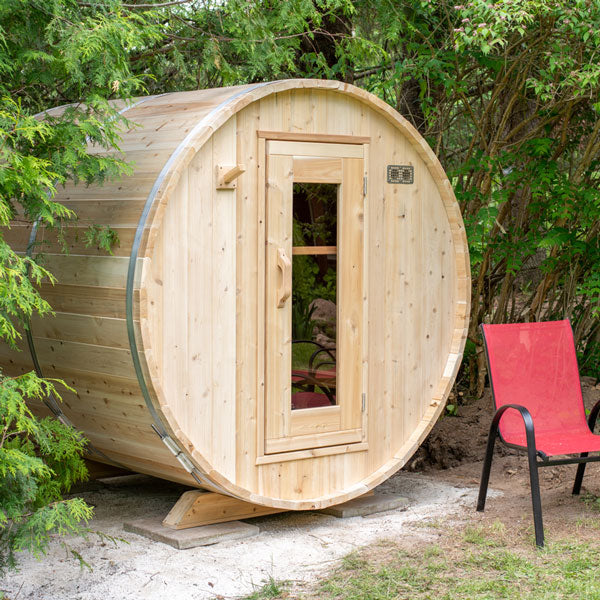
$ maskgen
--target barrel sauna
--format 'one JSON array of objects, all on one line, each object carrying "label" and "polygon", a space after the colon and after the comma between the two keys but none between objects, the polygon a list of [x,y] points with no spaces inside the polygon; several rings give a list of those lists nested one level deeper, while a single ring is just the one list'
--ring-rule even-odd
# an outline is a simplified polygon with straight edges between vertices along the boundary
[{"label": "barrel sauna", "polygon": [[[69,252],[63,253],[56,232],[17,222],[4,234],[23,253],[28,248],[57,276],[57,284],[43,283],[41,292],[55,310],[55,316],[32,320],[31,351],[2,350],[2,368],[14,374],[32,370],[32,352],[44,376],[62,378],[77,391],[63,393],[62,418],[84,432],[100,460],[268,507],[297,510],[322,508],[358,497],[386,479],[408,461],[440,415],[458,369],[466,337],[470,291],[469,261],[463,221],[448,179],[428,144],[402,116],[376,97],[353,86],[334,81],[290,80],[225,88],[176,93],[136,99],[120,110],[133,125],[122,134],[121,149],[134,174],[101,186],[65,185],[56,198],[79,216],[62,230]],[[119,236],[112,255],[85,245],[83,233],[90,224],[109,225]]]}]

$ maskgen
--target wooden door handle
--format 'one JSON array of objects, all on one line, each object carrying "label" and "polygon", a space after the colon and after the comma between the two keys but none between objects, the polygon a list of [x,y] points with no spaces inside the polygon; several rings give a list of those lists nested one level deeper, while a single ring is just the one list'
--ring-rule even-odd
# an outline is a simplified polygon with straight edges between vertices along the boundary
[{"label": "wooden door handle", "polygon": [[277,288],[277,307],[282,308],[289,297],[290,297],[292,289],[292,264],[289,258],[286,254],[283,248],[279,247],[277,249],[277,266],[281,271],[282,275],[280,284]]}]

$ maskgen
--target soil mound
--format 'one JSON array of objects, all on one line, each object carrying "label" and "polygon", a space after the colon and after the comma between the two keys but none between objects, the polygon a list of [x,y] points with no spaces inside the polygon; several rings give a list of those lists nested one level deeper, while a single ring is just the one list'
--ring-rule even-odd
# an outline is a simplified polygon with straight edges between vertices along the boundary
[{"label": "soil mound", "polygon": [[[478,462],[483,460],[488,432],[493,413],[493,402],[490,388],[486,388],[484,395],[480,398],[459,406],[455,415],[444,414],[436,424],[430,434],[404,469],[410,471],[427,471],[453,468],[467,462]],[[590,410],[596,402],[600,401],[600,386],[593,377],[583,377],[581,382],[586,409]],[[503,456],[521,454],[501,444],[496,444],[496,455]],[[600,423],[596,429],[600,432]]]}]

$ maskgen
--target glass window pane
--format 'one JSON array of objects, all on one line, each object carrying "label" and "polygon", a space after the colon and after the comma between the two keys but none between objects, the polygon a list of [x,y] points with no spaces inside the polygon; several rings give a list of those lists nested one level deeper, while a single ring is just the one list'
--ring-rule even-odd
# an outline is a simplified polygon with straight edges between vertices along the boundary
[{"label": "glass window pane", "polygon": [[337,204],[338,186],[334,184],[304,184],[294,184],[293,209],[292,311],[292,409],[311,408],[336,404],[337,287]]}]

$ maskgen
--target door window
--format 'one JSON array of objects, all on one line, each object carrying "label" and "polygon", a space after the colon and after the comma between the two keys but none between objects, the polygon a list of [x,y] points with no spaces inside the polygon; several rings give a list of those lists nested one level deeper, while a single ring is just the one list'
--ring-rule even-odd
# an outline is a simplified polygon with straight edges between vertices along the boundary
[{"label": "door window", "polygon": [[337,293],[337,210],[339,185],[320,183],[293,183],[292,263],[291,327],[292,339],[291,409],[295,410],[336,405]]}]

